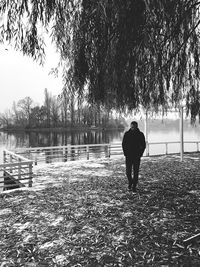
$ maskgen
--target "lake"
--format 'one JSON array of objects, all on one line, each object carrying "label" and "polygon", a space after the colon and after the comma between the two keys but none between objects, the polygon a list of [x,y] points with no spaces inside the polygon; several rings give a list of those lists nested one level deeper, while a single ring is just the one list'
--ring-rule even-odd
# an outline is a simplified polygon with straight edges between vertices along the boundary
[{"label": "lake", "polygon": [[[73,131],[69,132],[20,132],[14,133],[0,132],[0,162],[2,162],[2,150],[5,148],[12,150],[13,148],[28,147],[40,147],[64,145],[92,144],[111,143],[116,143],[121,142],[123,137],[124,133],[129,127],[123,131],[113,130],[114,131],[102,130],[93,130],[81,132],[82,131],[77,132]],[[148,139],[149,142],[162,142],[179,141],[180,137],[179,130],[179,120],[151,120],[149,124],[149,128]],[[192,126],[188,120],[184,120],[184,141],[200,141],[200,126],[197,124],[196,126]],[[140,130],[144,131],[144,121],[138,121]],[[156,146],[152,152],[154,154],[159,154],[161,151]],[[188,146],[187,150],[193,150],[193,144],[187,145]],[[178,144],[176,149],[179,149]],[[175,147],[173,144],[173,150]]]}]

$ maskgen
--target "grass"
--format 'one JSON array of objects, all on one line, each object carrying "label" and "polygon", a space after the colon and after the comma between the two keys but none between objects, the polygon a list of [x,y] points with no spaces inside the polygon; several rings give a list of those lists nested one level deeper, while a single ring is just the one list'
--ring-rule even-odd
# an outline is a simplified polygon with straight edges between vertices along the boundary
[{"label": "grass", "polygon": [[200,266],[200,247],[199,240],[185,245],[183,240],[200,232],[200,153],[186,155],[183,163],[175,156],[144,158],[141,165],[139,190],[136,196],[128,192],[123,158],[112,160],[96,161],[96,166],[90,164],[83,166],[75,167],[71,164],[70,174],[80,179],[69,180],[69,173],[65,169],[68,163],[57,166],[51,165],[37,171],[38,177],[51,176],[60,180],[57,185],[51,183],[41,190],[18,190],[1,194],[0,199],[0,266],[27,266],[31,267],[58,266]]}]

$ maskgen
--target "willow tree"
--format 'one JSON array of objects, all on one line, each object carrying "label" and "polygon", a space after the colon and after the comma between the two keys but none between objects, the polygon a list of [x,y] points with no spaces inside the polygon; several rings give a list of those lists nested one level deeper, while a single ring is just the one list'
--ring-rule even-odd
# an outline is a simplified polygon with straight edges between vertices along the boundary
[{"label": "willow tree", "polygon": [[14,43],[16,49],[20,49],[23,53],[31,56],[36,59],[43,59],[45,49],[44,30],[50,35],[59,52],[63,68],[63,78],[65,90],[69,86],[80,93],[87,90],[90,101],[120,109],[136,110],[142,107],[146,109],[152,108],[156,110],[160,107],[166,109],[172,106],[178,106],[182,100],[186,101],[188,113],[190,113],[193,120],[200,115],[200,104],[199,81],[200,76],[199,65],[200,48],[199,44],[200,4],[198,0],[80,0],[46,0],[42,1],[30,0],[0,0],[0,12],[4,17],[1,26],[1,42],[7,41]]}]

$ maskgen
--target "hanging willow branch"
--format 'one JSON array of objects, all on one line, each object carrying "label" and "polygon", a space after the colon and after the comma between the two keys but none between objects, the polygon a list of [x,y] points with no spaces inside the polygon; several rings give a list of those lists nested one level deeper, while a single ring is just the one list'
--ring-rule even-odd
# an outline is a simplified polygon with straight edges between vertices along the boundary
[{"label": "hanging willow branch", "polygon": [[171,105],[177,106],[182,98],[186,100],[188,112],[194,121],[200,112],[199,107],[198,85],[199,81],[199,57],[200,53],[199,32],[200,1],[196,0],[102,0],[95,1],[91,0],[76,1],[72,0],[54,0],[38,1],[34,0],[8,1],[0,1],[0,14],[4,15],[0,28],[0,41],[5,43],[5,40],[14,42],[16,48],[21,49],[23,53],[31,56],[36,59],[44,60],[44,41],[41,29],[46,29],[55,43],[64,64],[64,81],[69,81],[72,89],[82,94],[86,87],[90,101],[120,109],[138,110],[141,106],[145,108],[152,108],[156,110],[160,107],[167,109]]}]

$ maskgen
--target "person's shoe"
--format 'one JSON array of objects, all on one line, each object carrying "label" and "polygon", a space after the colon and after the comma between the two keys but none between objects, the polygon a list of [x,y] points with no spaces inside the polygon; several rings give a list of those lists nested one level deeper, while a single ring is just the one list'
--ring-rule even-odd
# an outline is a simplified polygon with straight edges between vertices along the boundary
[{"label": "person's shoe", "polygon": [[137,191],[136,187],[133,187],[132,190],[133,193],[136,193]]}]

